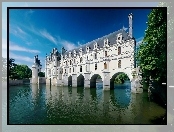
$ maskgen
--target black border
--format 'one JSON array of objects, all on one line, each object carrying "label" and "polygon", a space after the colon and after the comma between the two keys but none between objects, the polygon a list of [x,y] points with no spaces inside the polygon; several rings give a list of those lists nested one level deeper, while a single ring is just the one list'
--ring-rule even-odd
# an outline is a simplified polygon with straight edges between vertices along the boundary
[{"label": "black border", "polygon": [[[12,9],[154,9],[165,8],[166,10],[166,14],[167,12],[167,7],[80,7],[76,6],[78,7],[7,7],[7,125],[156,125],[156,124],[9,124],[9,67],[8,69],[9,61],[9,10]],[[167,93],[167,79],[166,81],[166,95]],[[167,13],[166,15],[166,23],[167,21]],[[167,59],[167,51],[166,53],[166,61]],[[166,114],[167,112],[167,104],[166,106]],[[166,118],[166,124],[164,125],[167,125],[167,120]],[[167,25],[166,27],[166,33],[167,31]],[[167,50],[167,45],[166,46],[166,52]],[[166,39],[167,37],[167,32],[166,34]],[[167,74],[167,69],[166,71],[166,76]],[[162,124],[158,124],[157,125],[161,125]],[[167,44],[167,42],[165,43]],[[166,117],[167,119],[167,116]]]}]

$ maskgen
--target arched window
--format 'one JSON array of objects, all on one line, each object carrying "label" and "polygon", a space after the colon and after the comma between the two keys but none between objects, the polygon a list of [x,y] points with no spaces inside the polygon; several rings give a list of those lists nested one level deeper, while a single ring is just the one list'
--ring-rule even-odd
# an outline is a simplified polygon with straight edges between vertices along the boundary
[{"label": "arched window", "polygon": [[105,57],[107,57],[107,51],[105,51]]},{"label": "arched window", "polygon": [[95,59],[97,59],[97,53],[95,53],[94,56]]},{"label": "arched window", "polygon": [[80,59],[80,63],[81,63],[83,59],[82,60],[82,56]]},{"label": "arched window", "polygon": [[75,60],[74,58],[74,65],[76,61]]},{"label": "arched window", "polygon": [[95,70],[97,70],[97,64],[95,64]]},{"label": "arched window", "polygon": [[107,69],[107,65],[105,61],[104,65],[104,69]]},{"label": "arched window", "polygon": [[66,70],[65,68],[65,72],[66,74]]},{"label": "arched window", "polygon": [[70,59],[70,64],[71,66],[72,62]]},{"label": "arched window", "polygon": [[80,66],[80,72],[82,72],[82,66]]},{"label": "arched window", "polygon": [[118,55],[122,54],[121,53],[121,47],[118,47]]},{"label": "arched window", "polygon": [[119,60],[118,63],[118,68],[121,68],[121,60]]},{"label": "arched window", "polygon": [[71,67],[69,70],[69,73],[71,73]]}]

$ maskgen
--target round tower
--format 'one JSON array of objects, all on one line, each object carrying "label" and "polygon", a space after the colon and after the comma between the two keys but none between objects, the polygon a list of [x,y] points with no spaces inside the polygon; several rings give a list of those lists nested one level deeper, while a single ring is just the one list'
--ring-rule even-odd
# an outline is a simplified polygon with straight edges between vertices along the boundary
[{"label": "round tower", "polygon": [[32,66],[32,84],[37,84],[38,82],[38,66],[37,61],[38,59],[36,55],[34,58],[34,62]]}]

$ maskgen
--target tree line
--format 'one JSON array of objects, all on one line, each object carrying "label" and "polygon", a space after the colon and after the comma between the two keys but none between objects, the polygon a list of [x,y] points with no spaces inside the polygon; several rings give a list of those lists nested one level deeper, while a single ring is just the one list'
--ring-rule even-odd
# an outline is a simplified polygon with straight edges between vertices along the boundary
[{"label": "tree line", "polygon": [[167,82],[167,10],[164,8],[155,8],[157,9],[152,9],[149,15],[148,16],[147,29],[145,32],[145,36],[143,39],[142,44],[141,42],[138,52],[137,50],[136,58],[140,67],[142,71],[143,80],[146,81],[150,80],[148,79],[150,78],[160,84],[164,82]]},{"label": "tree line", "polygon": [[[9,60],[9,64],[8,62],[9,66],[9,78],[12,79],[18,79],[31,78],[32,76],[32,71],[27,65],[23,65],[17,64],[15,63],[15,59],[11,58]],[[43,72],[41,72],[39,73],[38,74],[39,77],[44,77],[45,75],[45,73]]]}]

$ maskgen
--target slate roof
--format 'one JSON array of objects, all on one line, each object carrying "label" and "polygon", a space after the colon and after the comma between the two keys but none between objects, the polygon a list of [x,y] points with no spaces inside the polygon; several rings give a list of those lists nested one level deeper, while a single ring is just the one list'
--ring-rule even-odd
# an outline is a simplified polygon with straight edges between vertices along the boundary
[{"label": "slate roof", "polygon": [[117,35],[121,33],[124,41],[130,39],[130,37],[127,32],[123,29],[121,29],[119,30],[104,36],[100,38],[94,40],[83,45],[71,50],[67,51],[63,54],[63,56],[68,55],[69,55],[69,51],[70,52],[73,54],[75,49],[77,55],[79,53],[79,49],[82,48],[82,53],[86,53],[86,46],[90,47],[89,51],[93,50],[94,48],[94,43],[97,42],[98,48],[102,48],[104,45],[104,39],[106,39],[107,37],[109,44],[110,45],[111,45],[115,44],[117,37]]}]

